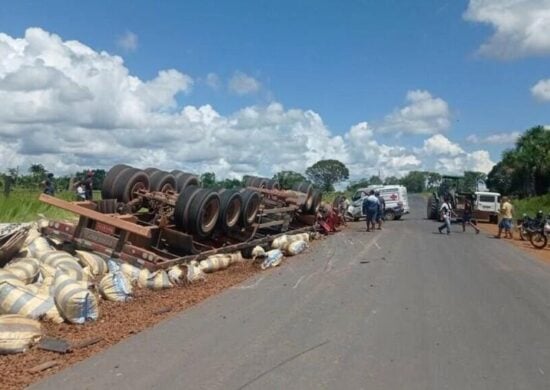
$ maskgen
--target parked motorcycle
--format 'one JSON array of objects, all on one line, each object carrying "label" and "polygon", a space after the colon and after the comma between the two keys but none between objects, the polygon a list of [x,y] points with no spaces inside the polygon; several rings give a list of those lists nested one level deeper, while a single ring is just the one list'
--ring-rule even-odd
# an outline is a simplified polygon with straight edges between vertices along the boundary
[{"label": "parked motorcycle", "polygon": [[527,214],[523,214],[522,222],[518,226],[519,233],[521,241],[528,241],[532,233],[538,230],[543,226],[545,221],[544,216],[542,211],[538,211],[535,218],[530,218]]},{"label": "parked motorcycle", "polygon": [[544,220],[544,223],[541,223],[536,229],[528,231],[530,232],[529,240],[534,247],[538,249],[542,249],[546,247],[548,243],[548,237],[550,234],[550,216]]}]

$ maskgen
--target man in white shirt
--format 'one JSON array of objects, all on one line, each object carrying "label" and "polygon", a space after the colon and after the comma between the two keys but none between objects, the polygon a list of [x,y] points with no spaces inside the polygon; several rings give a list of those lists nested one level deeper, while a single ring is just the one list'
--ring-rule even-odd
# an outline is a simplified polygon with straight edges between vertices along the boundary
[{"label": "man in white shirt", "polygon": [[451,233],[451,207],[448,198],[444,198],[444,201],[439,210],[440,214],[443,219],[444,223],[438,228],[439,233],[443,235],[442,231],[445,227],[448,235]]}]

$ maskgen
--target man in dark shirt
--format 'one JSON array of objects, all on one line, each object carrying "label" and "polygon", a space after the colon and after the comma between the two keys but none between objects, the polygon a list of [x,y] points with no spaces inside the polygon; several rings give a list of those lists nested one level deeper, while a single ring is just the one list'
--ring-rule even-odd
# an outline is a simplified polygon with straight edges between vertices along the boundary
[{"label": "man in dark shirt", "polygon": [[93,173],[92,171],[88,171],[87,176],[83,183],[85,194],[86,201],[87,200],[93,200]]},{"label": "man in dark shirt", "polygon": [[479,234],[479,228],[473,224],[472,220],[473,212],[473,207],[472,202],[470,199],[466,199],[465,202],[464,207],[464,211],[462,219],[462,228],[464,233],[466,229],[466,225],[468,225],[472,227],[476,232],[476,234]]},{"label": "man in dark shirt", "polygon": [[53,182],[53,175],[52,173],[48,173],[47,178],[43,183],[44,188],[43,189],[43,193],[51,196],[55,196],[55,188]]}]

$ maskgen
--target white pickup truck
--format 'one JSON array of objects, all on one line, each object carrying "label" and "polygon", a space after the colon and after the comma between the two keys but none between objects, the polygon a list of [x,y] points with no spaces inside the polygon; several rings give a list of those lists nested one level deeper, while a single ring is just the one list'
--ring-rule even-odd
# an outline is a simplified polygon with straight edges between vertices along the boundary
[{"label": "white pickup truck", "polygon": [[402,215],[410,212],[406,187],[399,185],[389,185],[371,186],[358,189],[352,197],[350,206],[348,208],[348,215],[355,220],[361,219],[364,215],[362,212],[362,205],[364,197],[366,197],[371,190],[378,191],[385,201],[385,219],[388,220],[400,219]]},{"label": "white pickup truck", "polygon": [[[477,191],[472,195],[473,207],[473,219],[483,221],[494,223],[498,223],[498,217],[500,209],[500,203],[501,197],[500,193],[492,192]],[[461,219],[464,209],[465,195],[459,194],[457,197],[457,203],[455,212],[458,218]]]}]

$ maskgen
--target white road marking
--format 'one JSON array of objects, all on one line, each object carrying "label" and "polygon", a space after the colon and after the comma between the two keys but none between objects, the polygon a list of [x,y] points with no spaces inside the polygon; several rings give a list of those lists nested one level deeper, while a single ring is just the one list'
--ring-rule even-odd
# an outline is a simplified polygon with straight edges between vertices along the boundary
[{"label": "white road marking", "polygon": [[251,289],[256,288],[259,284],[265,277],[264,275],[263,277],[259,278],[256,282],[250,285],[242,286],[237,286],[231,288],[240,289]]},{"label": "white road marking", "polygon": [[298,286],[301,282],[306,276],[307,275],[302,275],[298,280],[294,286],[293,285],[293,289],[297,288]]}]

